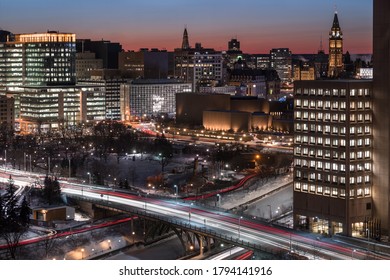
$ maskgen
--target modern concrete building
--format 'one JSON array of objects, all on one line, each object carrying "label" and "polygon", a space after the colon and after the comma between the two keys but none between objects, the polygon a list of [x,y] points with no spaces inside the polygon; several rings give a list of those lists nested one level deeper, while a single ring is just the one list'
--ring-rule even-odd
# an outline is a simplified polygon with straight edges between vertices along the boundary
[{"label": "modern concrete building", "polygon": [[90,39],[77,39],[76,46],[77,52],[81,53],[86,52],[91,52],[96,54],[96,59],[103,59],[103,69],[118,69],[118,54],[122,51],[122,47],[120,43],[115,43],[107,40],[93,41]]},{"label": "modern concrete building", "polygon": [[203,85],[216,85],[223,80],[223,60],[222,53],[209,48],[203,48],[200,43],[196,44],[195,48],[189,48],[187,30],[185,29],[182,46],[185,46],[186,48],[175,49],[174,54],[174,77],[182,80],[186,82],[192,83],[194,90]]},{"label": "modern concrete building", "polygon": [[128,80],[122,77],[122,71],[114,69],[101,69],[99,70],[92,70],[90,73],[90,79],[85,79],[80,81],[80,84],[87,85],[103,87],[105,92],[105,111],[106,109],[105,119],[110,120],[121,120],[120,101],[120,88],[121,84],[125,84]]},{"label": "modern concrete building", "polygon": [[136,51],[119,52],[119,69],[125,72],[128,77],[135,79],[135,78],[152,79],[166,79],[173,74],[173,70],[170,69],[170,65],[173,64],[173,53],[165,50],[151,49],[141,49],[140,51]]},{"label": "modern concrete building", "polygon": [[367,232],[378,233],[379,222],[371,218],[373,209],[372,201],[373,193],[373,134],[372,123],[373,119],[372,96],[372,81],[352,80],[319,80],[317,81],[295,81],[294,130],[294,227],[299,228],[304,228],[314,232],[329,234],[341,233],[350,236],[364,236]]},{"label": "modern concrete building", "polygon": [[[384,0],[374,0],[373,49],[373,56],[374,76],[373,80],[374,90],[373,108],[374,112],[374,165],[373,196],[374,205],[373,210],[374,218],[380,221],[383,234],[390,235],[390,132],[390,117],[389,113],[390,103],[390,20],[389,16],[390,12],[390,1]],[[370,230],[370,234],[374,231]]]},{"label": "modern concrete building", "polygon": [[77,53],[76,56],[76,77],[77,81],[89,79],[91,78],[91,74],[93,70],[102,69],[103,69],[103,61],[102,59],[98,59],[96,58],[96,54],[91,52],[84,52],[82,53]]},{"label": "modern concrete building", "polygon": [[242,132],[242,131],[246,132],[251,130],[251,114],[247,112],[235,111],[216,111],[212,110],[210,111],[203,111],[203,127],[208,130],[223,131]]},{"label": "modern concrete building", "polygon": [[192,83],[184,83],[180,81],[171,79],[159,80],[139,79],[141,80],[135,80],[121,85],[120,94],[121,118],[122,120],[127,121],[136,118],[156,116],[163,114],[174,116],[176,112],[176,94],[179,93],[192,91]]},{"label": "modern concrete building", "polygon": [[6,38],[10,41],[0,43],[0,83],[0,95],[12,95],[15,100],[15,119],[19,119],[20,107],[20,99],[19,92],[23,91],[20,87],[27,86],[32,86],[36,87],[43,86],[60,86],[65,85],[67,86],[76,84],[75,65],[75,57],[76,53],[75,40],[75,34],[69,33],[61,33],[54,31],[49,31],[45,33],[17,34]]},{"label": "modern concrete building", "polygon": [[0,98],[0,124],[7,124],[8,128],[13,128],[14,126],[15,119],[14,110],[14,98],[11,96],[1,95]]},{"label": "modern concrete building", "polygon": [[292,55],[291,51],[287,48],[275,48],[270,51],[270,67],[278,72],[279,77],[282,82],[283,83],[287,83],[291,82],[292,76]]},{"label": "modern concrete building", "polygon": [[79,123],[84,122],[104,120],[106,115],[105,112],[105,91],[104,87],[88,85],[80,85],[60,86],[23,86],[18,94],[20,97],[20,119],[19,117],[20,130],[24,132],[43,132],[71,127]]}]

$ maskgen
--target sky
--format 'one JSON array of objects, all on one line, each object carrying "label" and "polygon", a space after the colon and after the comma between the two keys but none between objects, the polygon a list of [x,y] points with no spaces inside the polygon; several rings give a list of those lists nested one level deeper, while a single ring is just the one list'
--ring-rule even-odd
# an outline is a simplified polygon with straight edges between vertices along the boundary
[{"label": "sky", "polygon": [[187,27],[191,47],[199,42],[205,47],[226,50],[228,41],[236,37],[241,43],[241,49],[247,53],[268,53],[271,48],[289,48],[294,53],[317,53],[322,38],[324,51],[328,51],[328,37],[336,9],[344,36],[344,51],[348,51],[352,54],[372,53],[372,0],[240,0],[88,0],[33,0],[0,0],[0,28],[16,34],[23,33],[44,32],[48,30],[75,33],[77,38],[99,40],[103,39],[121,43],[124,50],[137,50],[141,48],[155,48],[172,50],[181,46],[183,30]]}]

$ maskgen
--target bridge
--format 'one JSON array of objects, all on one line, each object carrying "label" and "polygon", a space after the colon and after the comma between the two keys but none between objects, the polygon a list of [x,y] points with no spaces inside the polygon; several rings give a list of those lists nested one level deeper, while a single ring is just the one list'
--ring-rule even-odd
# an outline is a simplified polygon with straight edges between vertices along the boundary
[{"label": "bridge", "polygon": [[[100,208],[132,214],[142,218],[145,225],[149,221],[148,231],[144,225],[145,238],[164,231],[172,230],[177,234],[185,248],[190,251],[198,248],[202,255],[204,248],[210,248],[211,244],[228,243],[262,254],[278,255],[291,253],[313,259],[366,259],[369,253],[362,250],[357,251],[355,247],[333,242],[329,239],[319,240],[300,232],[278,227],[268,223],[253,219],[236,215],[219,209],[206,207],[192,202],[178,199],[171,199],[143,194],[134,194],[115,191],[108,188],[83,184],[64,180],[60,181],[63,195],[68,198],[89,203]],[[23,185],[33,184],[39,175],[32,173],[21,172],[16,170],[7,170],[0,173],[0,179],[7,180],[11,174],[16,184]],[[376,255],[374,258],[387,259],[381,255]]]},{"label": "bridge", "polygon": [[[146,221],[153,221],[154,230],[165,228],[173,230],[178,236],[184,248],[189,252],[195,248],[199,248],[200,254],[203,254],[204,247],[210,249],[211,243],[227,243],[254,251],[262,255],[267,254],[281,257],[283,255],[293,251],[301,255],[305,254],[308,258],[339,259],[350,259],[352,253],[351,249],[302,236],[286,229],[279,228],[257,220],[251,219],[216,209],[212,209],[189,202],[176,199],[156,198],[151,196],[131,194],[104,189],[97,189],[90,186],[76,186],[67,183],[61,192],[69,198],[90,203],[104,209],[136,215]],[[147,232],[144,225],[145,240],[151,234],[153,227]]]}]

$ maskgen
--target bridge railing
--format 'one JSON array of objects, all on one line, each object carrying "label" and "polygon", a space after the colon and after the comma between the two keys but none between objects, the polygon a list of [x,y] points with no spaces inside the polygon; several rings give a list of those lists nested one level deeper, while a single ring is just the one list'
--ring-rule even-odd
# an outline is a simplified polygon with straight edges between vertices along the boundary
[{"label": "bridge railing", "polygon": [[277,254],[285,253],[287,250],[280,249],[276,250],[266,246],[260,244],[247,241],[237,237],[237,234],[230,234],[218,232],[211,228],[206,224],[197,223],[188,221],[185,219],[177,217],[174,218],[168,217],[154,213],[152,213],[146,209],[141,209],[133,206],[129,206],[114,202],[108,200],[104,198],[98,199],[94,199],[85,197],[81,197],[77,195],[73,195],[67,194],[68,197],[85,201],[93,203],[96,203],[109,209],[130,213],[138,216],[161,221],[202,235],[209,236],[228,243],[247,248],[251,250],[256,250],[272,254],[274,255]]}]

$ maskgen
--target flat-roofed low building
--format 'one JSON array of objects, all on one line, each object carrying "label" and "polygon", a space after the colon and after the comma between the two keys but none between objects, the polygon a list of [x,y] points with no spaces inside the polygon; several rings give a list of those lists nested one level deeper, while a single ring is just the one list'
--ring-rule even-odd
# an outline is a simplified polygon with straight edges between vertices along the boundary
[{"label": "flat-roofed low building", "polygon": [[176,93],[176,122],[179,124],[202,126],[203,124],[203,111],[211,110],[218,111],[230,111],[230,95],[222,94],[203,94],[191,92],[189,93]]},{"label": "flat-roofed low building", "polygon": [[173,116],[176,112],[176,94],[179,93],[192,91],[192,83],[184,83],[180,80],[168,79],[140,79],[138,80],[134,80],[121,85],[120,94],[121,119],[127,121],[131,119],[138,118],[156,116],[161,114],[165,114]]},{"label": "flat-roofed low building", "polygon": [[251,114],[247,112],[233,111],[217,111],[213,110],[211,111],[203,111],[203,125],[205,129],[215,131],[224,131],[243,132],[248,132],[251,128]]}]

